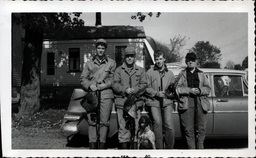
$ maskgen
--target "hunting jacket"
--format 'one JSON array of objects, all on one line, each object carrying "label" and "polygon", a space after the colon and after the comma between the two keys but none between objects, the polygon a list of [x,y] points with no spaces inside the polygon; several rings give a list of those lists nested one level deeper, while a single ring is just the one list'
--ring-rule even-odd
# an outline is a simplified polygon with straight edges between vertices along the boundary
[{"label": "hunting jacket", "polygon": [[[125,101],[127,98],[126,89],[129,88],[133,88],[138,97],[144,92],[147,85],[146,76],[145,70],[142,68],[136,65],[134,65],[134,66],[130,73],[129,72],[126,64],[124,62],[122,65],[118,67],[115,71],[113,85],[112,85],[114,93],[115,93],[115,104],[117,108],[121,108],[122,110]],[[136,106],[140,106],[142,105],[138,105]],[[143,103],[138,103],[141,104]]]},{"label": "hunting jacket", "polygon": [[[187,73],[186,69],[180,72],[181,77],[180,78],[178,82],[177,88],[176,90],[178,94],[179,98],[179,110],[184,110],[188,109],[188,99],[190,88],[189,86],[188,88],[187,77]],[[210,108],[210,103],[207,98],[207,97],[209,94],[211,89],[207,78],[202,71],[199,70],[198,75],[199,81],[199,85],[200,93],[198,96],[199,103],[202,107],[204,111],[208,111]]]},{"label": "hunting jacket", "polygon": [[[174,75],[172,71],[167,69],[166,65],[165,64],[165,68],[161,75],[161,73],[159,71],[155,66],[150,68],[147,72],[147,82],[148,86],[146,90],[146,96],[150,96],[148,97],[147,98],[146,105],[149,106],[160,107],[160,103],[158,99],[154,96],[160,91],[161,83],[161,78],[162,76],[163,90],[163,91],[167,91],[166,90],[170,84],[173,84],[175,80]],[[173,101],[170,99],[164,98],[164,103],[163,107],[172,105]]]},{"label": "hunting jacket", "polygon": [[101,98],[114,98],[114,97],[113,93],[111,84],[112,85],[114,73],[116,66],[116,62],[110,58],[106,57],[100,62],[100,61],[97,55],[87,62],[86,63],[80,78],[80,82],[83,88],[88,91],[90,86],[92,85],[96,85],[97,87],[97,83],[102,83],[102,82],[106,84],[106,86],[101,92]]}]

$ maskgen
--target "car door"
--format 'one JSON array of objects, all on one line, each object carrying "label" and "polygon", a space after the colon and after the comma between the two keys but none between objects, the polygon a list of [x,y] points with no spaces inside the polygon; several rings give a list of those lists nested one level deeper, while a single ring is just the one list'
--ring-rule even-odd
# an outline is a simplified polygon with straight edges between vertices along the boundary
[{"label": "car door", "polygon": [[218,75],[217,73],[213,76],[214,90],[213,88],[214,93],[213,98],[214,118],[213,135],[220,136],[229,136],[248,137],[248,93],[248,89],[247,84],[244,80],[243,74],[229,74],[227,73],[223,74],[219,73]]}]

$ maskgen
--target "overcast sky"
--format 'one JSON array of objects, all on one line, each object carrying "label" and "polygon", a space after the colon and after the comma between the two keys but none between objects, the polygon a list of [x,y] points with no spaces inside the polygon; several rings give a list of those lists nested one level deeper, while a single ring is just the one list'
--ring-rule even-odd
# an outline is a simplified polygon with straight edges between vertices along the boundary
[{"label": "overcast sky", "polygon": [[[146,20],[142,22],[138,20],[134,20],[130,18],[133,13],[102,13],[102,25],[120,25],[143,26],[146,34],[163,43],[170,44],[170,38],[180,35],[182,36],[186,36],[187,40],[186,45],[182,50],[182,57],[187,53],[188,49],[192,48],[197,41],[208,41],[212,44],[220,48],[222,56],[221,64],[223,68],[229,60],[233,61],[236,64],[242,64],[243,59],[248,55],[248,18],[247,13],[174,13],[162,12],[159,18],[155,18],[155,14],[151,17],[147,16]],[[83,13],[82,17],[85,21],[85,25],[90,26],[95,26],[95,13]]]}]

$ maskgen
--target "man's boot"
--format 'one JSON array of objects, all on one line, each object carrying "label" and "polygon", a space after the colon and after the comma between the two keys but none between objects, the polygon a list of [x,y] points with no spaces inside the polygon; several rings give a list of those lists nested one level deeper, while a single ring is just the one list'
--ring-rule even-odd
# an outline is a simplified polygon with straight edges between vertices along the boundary
[{"label": "man's boot", "polygon": [[90,142],[89,145],[90,149],[98,149],[97,144],[96,142]]},{"label": "man's boot", "polygon": [[204,143],[202,142],[197,142],[197,149],[204,149]]},{"label": "man's boot", "polygon": [[123,142],[125,143],[121,143],[121,149],[130,149],[128,147],[128,145],[129,147],[128,142]]},{"label": "man's boot", "polygon": [[99,149],[105,149],[105,143],[101,142],[100,142],[99,147]]}]

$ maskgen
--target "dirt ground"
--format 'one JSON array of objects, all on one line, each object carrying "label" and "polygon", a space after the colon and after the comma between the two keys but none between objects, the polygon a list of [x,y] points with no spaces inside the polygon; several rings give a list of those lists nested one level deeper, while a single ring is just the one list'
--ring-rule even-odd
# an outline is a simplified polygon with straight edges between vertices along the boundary
[{"label": "dirt ground", "polygon": [[[59,110],[55,109],[48,109],[34,114],[31,118],[27,120],[22,122],[18,121],[13,121],[16,119],[12,119],[12,149],[88,149],[88,136],[75,135],[68,143],[67,138],[67,133],[63,133],[60,128],[62,123],[63,118],[66,112],[67,111],[63,109]],[[230,139],[229,140],[225,139],[221,140],[207,139],[205,142],[205,148],[209,149],[244,148],[248,148],[248,140],[246,139],[242,140]],[[117,149],[118,139],[119,138],[115,137],[107,140],[108,144],[107,145],[109,149]],[[186,145],[184,141],[176,140],[175,145],[175,149],[186,149]]]},{"label": "dirt ground", "polygon": [[[60,110],[52,109],[48,109],[35,114],[29,119],[25,121],[17,121],[14,116],[12,120],[12,149],[89,149],[89,143],[88,136],[74,135],[67,140],[68,134],[61,131],[61,127],[62,123],[66,110],[62,109]],[[118,139],[116,137],[106,139],[108,143],[107,145],[109,149],[117,149]]]},{"label": "dirt ground", "polygon": [[60,126],[61,128],[62,120],[63,118],[66,111],[66,110],[63,109],[59,110],[51,109],[47,109],[49,110],[39,112],[35,114],[29,119],[27,121],[23,121],[21,122],[14,119],[13,118],[12,125],[12,149],[63,149],[72,148],[67,146],[67,135],[61,131]]}]

